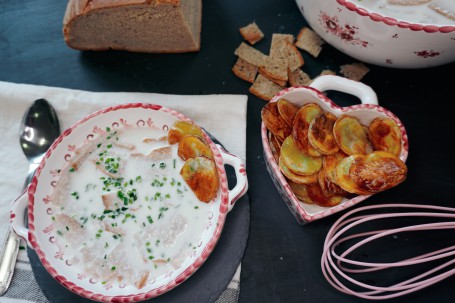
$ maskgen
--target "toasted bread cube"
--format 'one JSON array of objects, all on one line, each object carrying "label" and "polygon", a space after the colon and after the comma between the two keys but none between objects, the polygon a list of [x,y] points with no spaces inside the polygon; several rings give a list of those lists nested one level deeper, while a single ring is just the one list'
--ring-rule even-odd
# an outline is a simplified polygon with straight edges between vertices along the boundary
[{"label": "toasted bread cube", "polygon": [[240,46],[235,50],[235,55],[246,61],[251,64],[260,67],[258,66],[263,66],[265,65],[267,60],[267,56],[260,51],[254,48],[243,42],[242,42]]},{"label": "toasted bread cube", "polygon": [[276,79],[272,77],[268,74],[267,73],[264,67],[258,69],[259,74],[263,75],[265,77],[278,85],[285,87],[287,86],[287,82],[289,81],[284,80]]},{"label": "toasted bread cube", "polygon": [[263,39],[264,35],[260,28],[258,26],[255,22],[253,22],[244,27],[240,28],[240,33],[245,40],[247,41],[252,45],[256,44],[258,42]]},{"label": "toasted bread cube", "polygon": [[360,62],[357,63],[347,64],[340,66],[340,73],[347,78],[351,79],[352,80],[359,81],[369,72],[369,68],[364,64]]},{"label": "toasted bread cube", "polygon": [[271,78],[279,80],[286,81],[287,83],[288,77],[287,71],[288,69],[288,62],[287,58],[283,57],[277,57],[279,56],[273,57],[269,56],[267,60],[265,65],[260,67],[259,68],[260,73],[267,76],[267,78]]},{"label": "toasted bread cube", "polygon": [[274,33],[272,36],[272,40],[270,50],[270,54],[268,54],[272,57],[280,56],[284,56],[287,54],[283,53],[283,47],[284,49],[286,43],[294,44],[295,38],[292,34],[284,34]]},{"label": "toasted bread cube", "polygon": [[240,58],[239,57],[232,69],[233,73],[238,77],[248,82],[253,83],[255,79],[258,72],[258,67],[249,63],[246,61]]},{"label": "toasted bread cube", "polygon": [[249,88],[249,92],[253,94],[259,98],[265,100],[265,101],[269,101],[278,93],[285,88],[283,87],[278,85],[272,81],[263,76],[264,75],[259,74],[256,79],[252,86]]},{"label": "toasted bread cube", "polygon": [[294,44],[287,42],[286,41],[283,51],[287,53],[286,54],[288,61],[288,69],[292,72],[299,68],[301,68],[304,64],[304,60],[301,53],[300,52]]},{"label": "toasted bread cube", "polygon": [[307,86],[311,84],[312,80],[309,75],[302,70],[302,69],[299,68],[292,72],[288,71],[288,76],[289,84],[292,86]]},{"label": "toasted bread cube", "polygon": [[313,56],[314,58],[318,57],[322,49],[322,45],[325,43],[324,41],[318,34],[308,27],[303,27],[300,31],[297,37],[295,44],[297,47],[307,52]]}]

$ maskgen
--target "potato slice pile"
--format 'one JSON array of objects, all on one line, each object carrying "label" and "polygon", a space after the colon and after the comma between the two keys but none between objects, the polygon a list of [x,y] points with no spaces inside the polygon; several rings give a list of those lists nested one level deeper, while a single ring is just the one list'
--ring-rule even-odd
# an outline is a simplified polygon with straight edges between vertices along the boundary
[{"label": "potato slice pile", "polygon": [[185,181],[195,194],[200,201],[208,203],[216,197],[220,184],[216,165],[214,161],[212,152],[208,144],[205,140],[201,129],[195,124],[188,122],[179,120],[174,123],[169,130],[168,135],[168,142],[171,144],[178,144],[178,155],[185,163],[181,169],[180,173]]},{"label": "potato slice pile", "polygon": [[270,149],[281,172],[287,180],[291,189],[300,201],[325,207],[330,207],[338,204],[345,198],[350,198],[355,195],[368,195],[383,191],[393,187],[404,181],[407,173],[407,166],[399,157],[401,150],[401,130],[392,118],[378,117],[372,120],[368,125],[364,125],[354,116],[345,114],[338,117],[331,113],[323,110],[317,103],[309,103],[300,107],[281,97],[277,102],[268,102],[261,111],[261,118],[268,131],[268,138]]}]

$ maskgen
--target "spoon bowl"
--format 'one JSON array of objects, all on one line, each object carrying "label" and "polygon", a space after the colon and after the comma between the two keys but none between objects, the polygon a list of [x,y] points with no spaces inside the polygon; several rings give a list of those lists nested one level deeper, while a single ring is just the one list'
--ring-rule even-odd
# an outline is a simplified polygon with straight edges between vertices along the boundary
[{"label": "spoon bowl", "polygon": [[39,163],[45,153],[53,142],[60,134],[60,128],[58,118],[55,111],[46,99],[37,99],[32,105],[24,114],[21,126],[20,135],[20,144],[24,154],[29,162],[34,163]]}]

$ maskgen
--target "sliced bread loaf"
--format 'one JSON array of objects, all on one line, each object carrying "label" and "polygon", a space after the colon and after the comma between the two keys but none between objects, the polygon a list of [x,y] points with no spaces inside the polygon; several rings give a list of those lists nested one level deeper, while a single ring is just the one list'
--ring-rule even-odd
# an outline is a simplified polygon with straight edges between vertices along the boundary
[{"label": "sliced bread loaf", "polygon": [[80,50],[106,50],[110,49],[154,53],[179,53],[196,51],[200,50],[200,42],[202,7],[202,0],[69,0],[63,22],[63,33],[65,40],[69,47]]}]

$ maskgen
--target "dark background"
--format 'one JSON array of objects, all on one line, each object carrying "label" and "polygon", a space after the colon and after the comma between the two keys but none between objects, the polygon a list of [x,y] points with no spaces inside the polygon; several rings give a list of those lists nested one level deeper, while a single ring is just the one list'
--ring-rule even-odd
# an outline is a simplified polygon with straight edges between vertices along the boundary
[{"label": "dark background", "polygon": [[[236,60],[234,51],[242,41],[238,29],[255,20],[265,34],[265,39],[254,46],[268,54],[272,33],[287,33],[297,35],[301,27],[307,24],[293,0],[225,1],[221,0],[203,1],[203,22],[201,50],[197,53],[179,54],[144,54],[112,51],[106,52],[78,52],[67,47],[62,37],[62,21],[67,1],[37,0],[0,0],[0,81],[35,84],[93,91],[125,91],[182,94],[248,94],[247,149],[247,170],[250,187],[251,224],[248,242],[242,262],[240,303],[253,302],[362,302],[367,301],[341,293],[328,284],[321,272],[320,261],[324,239],[330,227],[342,213],[302,226],[298,225],[275,189],[265,167],[260,135],[260,111],[265,102],[248,93],[249,84],[234,76],[231,69]],[[454,206],[455,168],[453,158],[454,84],[454,63],[440,67],[405,70],[385,68],[368,65],[370,71],[362,81],[376,91],[380,104],[398,116],[406,128],[409,138],[408,176],[405,182],[394,188],[363,201],[362,205],[386,203],[412,203]],[[418,235],[389,240],[372,248],[370,253],[374,255],[395,257],[406,251],[427,247],[431,248],[454,239],[453,232],[423,233]],[[325,69],[339,70],[340,65],[357,61],[326,45],[317,60],[303,52],[305,63],[304,70],[313,77]],[[389,302],[453,302],[453,277],[431,287]],[[359,100],[339,93],[330,92],[329,96],[340,106],[355,104]],[[380,284],[381,275],[370,276],[369,280]],[[396,276],[387,276],[389,282]]]}]

